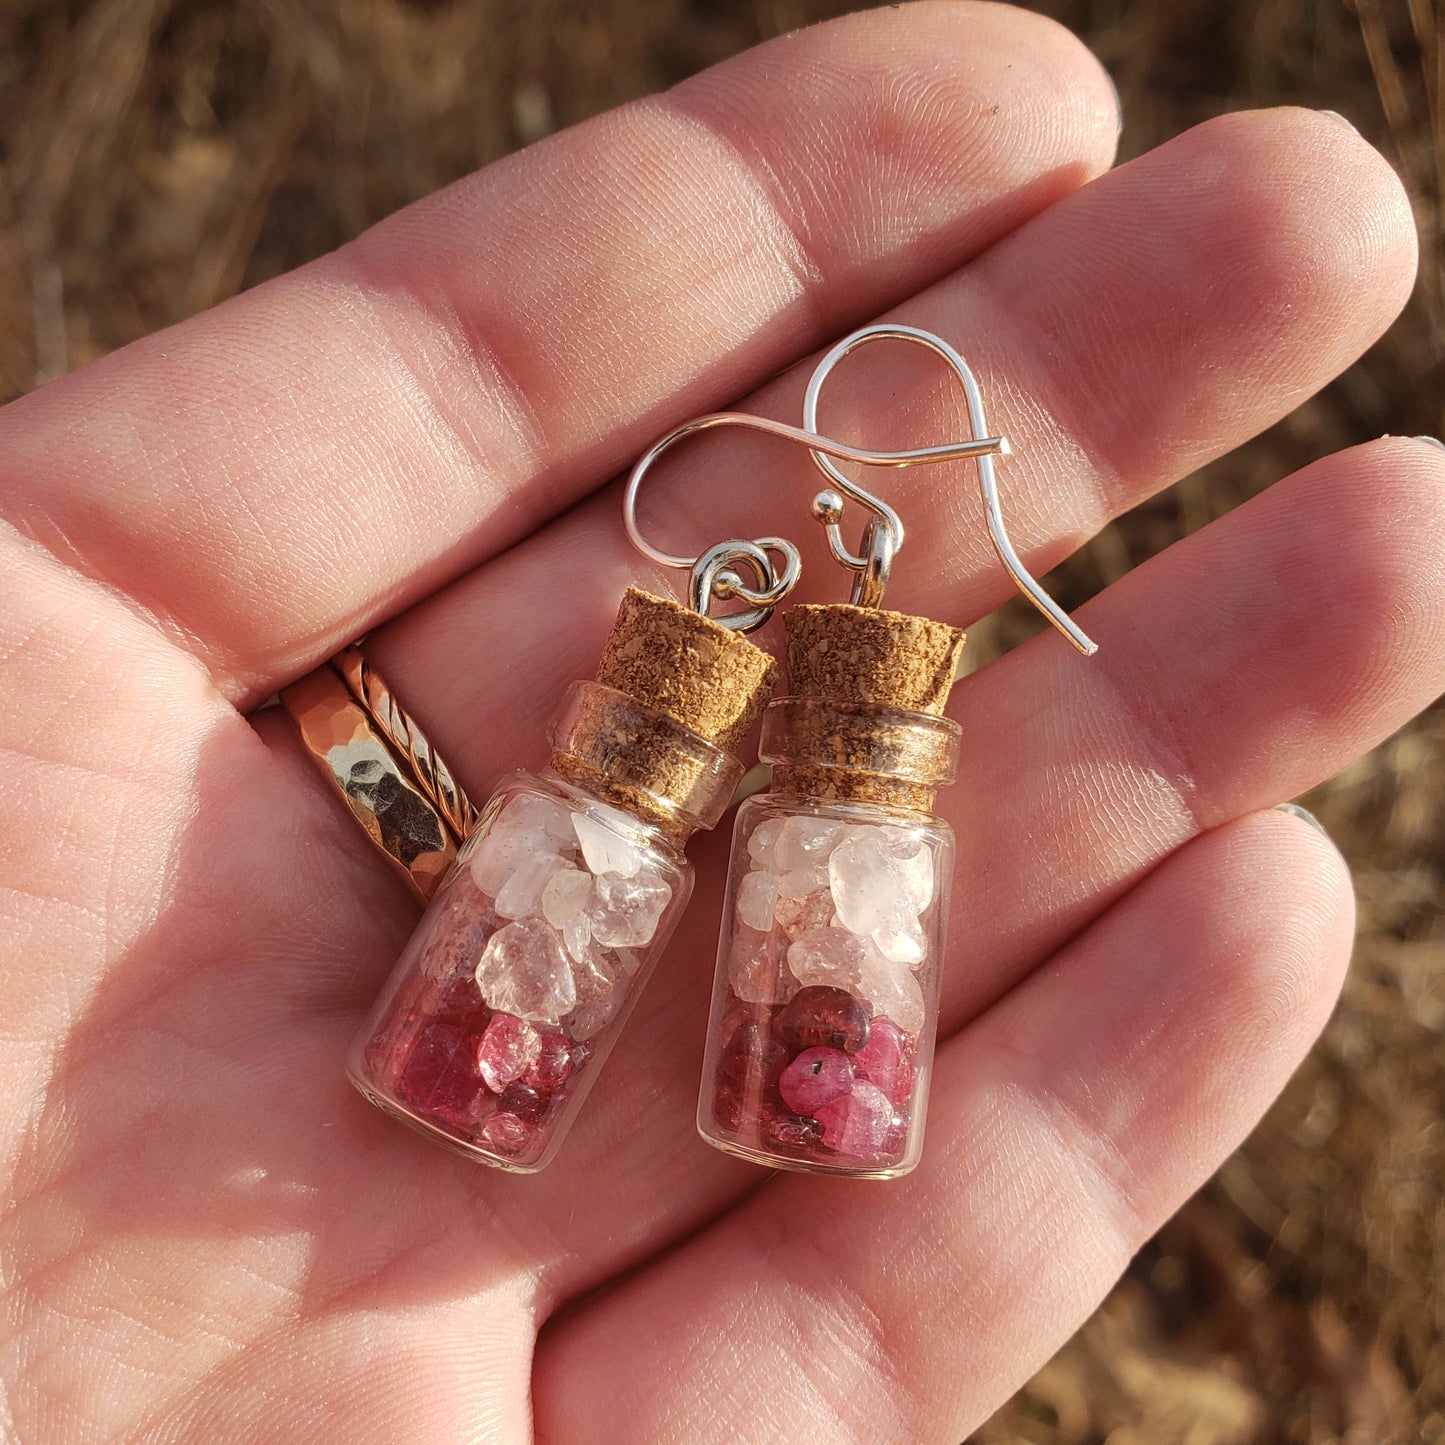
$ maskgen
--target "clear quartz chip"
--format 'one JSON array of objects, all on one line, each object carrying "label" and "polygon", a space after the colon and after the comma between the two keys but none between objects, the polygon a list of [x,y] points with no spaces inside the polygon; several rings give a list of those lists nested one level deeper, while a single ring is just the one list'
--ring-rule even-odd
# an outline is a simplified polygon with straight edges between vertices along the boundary
[{"label": "clear quartz chip", "polygon": [[505,924],[489,940],[476,969],[476,986],[488,1007],[534,1022],[557,1022],[577,1003],[572,967],[562,953],[555,931],[541,918],[528,918]]},{"label": "clear quartz chip", "polygon": [[605,873],[596,878],[595,897],[592,915],[592,935],[595,941],[609,948],[627,948],[643,946],[652,940],[671,895],[670,887],[660,878],[643,873],[630,877]]},{"label": "clear quartz chip", "polygon": [[574,815],[572,822],[587,868],[595,875],[613,874],[623,878],[630,878],[636,875],[642,863],[642,853],[633,842],[615,830],[580,812]]}]

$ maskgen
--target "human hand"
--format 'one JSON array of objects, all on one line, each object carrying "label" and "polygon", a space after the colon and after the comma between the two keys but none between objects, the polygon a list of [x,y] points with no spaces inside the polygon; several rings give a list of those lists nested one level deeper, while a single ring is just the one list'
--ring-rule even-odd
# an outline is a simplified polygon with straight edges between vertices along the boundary
[{"label": "human hand", "polygon": [[[949,3],[881,10],[775,42],[661,96],[554,138],[390,220],[338,254],[49,386],[1,413],[0,786],[4,899],[5,1432],[20,1440],[511,1440],[627,1440],[957,1440],[1068,1337],[1142,1242],[1219,1163],[1275,1096],[1327,1016],[1350,946],[1346,869],[1322,836],[1271,807],[1342,767],[1429,700],[1445,676],[1442,456],[1418,441],[1383,440],[1319,462],[1108,588],[1080,617],[1103,649],[1087,664],[1045,635],[958,686],[952,710],[965,729],[961,781],[942,801],[960,835],[952,947],[924,1164],[887,1186],[765,1175],[704,1148],[692,1124],[725,838],[698,846],[699,894],[557,1163],[536,1178],[506,1177],[443,1154],[366,1107],[341,1074],[348,1041],[415,921],[415,907],[311,770],[267,696],[357,635],[477,798],[515,764],[538,761],[544,723],[566,682],[589,673],[624,582],[674,586],[638,572],[606,480],[673,421],[722,404],[884,308],[948,337],[967,357],[1014,452],[1001,474],[1011,534],[1038,573],[1117,513],[1258,431],[1339,371],[1386,326],[1409,292],[1415,248],[1407,203],[1382,159],[1333,120],[1298,110],[1232,116],[1204,125],[1103,180],[1118,126],[1103,71],[1056,26],[1004,7]],[[966,492],[917,473],[887,479],[911,529],[889,604],[965,623],[1008,594]],[[827,430],[887,447],[949,435],[958,403],[925,360],[882,350],[832,384]],[[770,452],[766,469],[718,468],[714,453],[656,483],[681,541],[716,539],[729,519],[801,515],[809,472]],[[795,420],[796,374],[746,404]],[[813,564],[813,596],[841,596],[841,574]],[[877,415],[889,376],[918,404]]]}]

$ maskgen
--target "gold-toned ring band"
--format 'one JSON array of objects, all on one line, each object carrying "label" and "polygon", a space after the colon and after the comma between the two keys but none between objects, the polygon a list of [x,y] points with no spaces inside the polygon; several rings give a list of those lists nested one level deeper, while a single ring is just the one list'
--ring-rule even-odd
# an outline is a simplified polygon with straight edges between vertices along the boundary
[{"label": "gold-toned ring band", "polygon": [[329,661],[385,740],[404,763],[418,786],[440,811],[456,838],[465,839],[477,822],[477,812],[443,760],[437,754],[414,719],[403,709],[385,682],[357,646],[349,646]]},{"label": "gold-toned ring band", "polygon": [[477,812],[413,719],[396,702],[388,687],[356,648],[352,646],[280,693],[281,705],[293,720],[306,750],[377,848],[398,867],[422,903],[430,900],[476,820]]}]

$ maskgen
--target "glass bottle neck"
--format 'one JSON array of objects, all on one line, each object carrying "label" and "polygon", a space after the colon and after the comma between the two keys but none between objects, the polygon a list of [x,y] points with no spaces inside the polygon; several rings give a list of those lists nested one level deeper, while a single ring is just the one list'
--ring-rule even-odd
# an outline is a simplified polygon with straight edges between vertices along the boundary
[{"label": "glass bottle neck", "polygon": [[550,732],[553,750],[551,770],[568,783],[635,816],[679,846],[695,831],[715,827],[728,805],[745,770],[738,759],[669,716],[620,691],[595,682],[576,682],[568,689]]},{"label": "glass bottle neck", "polygon": [[764,714],[761,758],[773,766],[773,791],[805,797],[853,801],[931,813],[936,789],[954,780],[961,729],[950,719],[875,703],[846,702],[812,697],[786,697],[773,702]]}]

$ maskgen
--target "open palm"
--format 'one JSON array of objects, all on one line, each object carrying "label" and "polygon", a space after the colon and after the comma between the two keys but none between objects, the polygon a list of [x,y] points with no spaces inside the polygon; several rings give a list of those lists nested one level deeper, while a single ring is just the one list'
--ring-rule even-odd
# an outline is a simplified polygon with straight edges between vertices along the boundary
[{"label": "open palm", "polygon": [[[666,426],[735,397],[881,310],[946,335],[968,357],[1015,452],[1002,475],[1011,532],[1038,573],[1118,513],[1278,418],[1367,347],[1405,300],[1415,258],[1408,207],[1382,159],[1334,119],[1292,110],[1218,119],[1107,176],[1118,120],[1104,73],[1064,31],[1003,6],[898,6],[785,38],[656,97],[554,138],[395,217],[341,252],[31,395],[0,414],[0,882],[3,886],[3,1424],[17,1440],[518,1440],[957,1440],[1063,1341],[1151,1232],[1251,1128],[1324,1022],[1349,951],[1353,913],[1344,865],[1321,835],[1271,807],[1334,772],[1425,704],[1445,677],[1445,457],[1419,441],[1383,440],[1319,462],[1110,587],[1080,617],[1103,649],[1087,664],[1046,634],[958,686],[963,776],[944,802],[960,835],[953,935],[927,1149],[918,1173],[887,1186],[766,1175],[704,1148],[691,1127],[725,839],[701,840],[699,894],[561,1156],[539,1177],[507,1177],[443,1153],[364,1105],[341,1073],[348,1040],[415,921],[416,908],[310,768],[268,696],[357,635],[477,798],[511,767],[542,761],[544,722],[568,680],[588,674],[626,581],[671,590],[625,548],[609,478]],[[911,529],[889,605],[967,623],[1007,594],[959,472],[886,480]],[[678,545],[709,543],[752,518],[797,535],[812,481],[792,457],[719,469],[716,452],[656,483]],[[838,377],[825,428],[883,446],[956,434],[959,404],[926,360],[882,350]],[[746,404],[795,420],[801,381],[787,374]],[[841,597],[843,576],[825,563],[810,568],[811,596]]]}]

